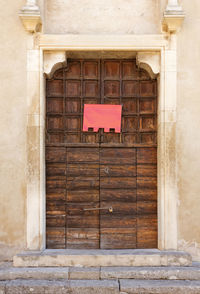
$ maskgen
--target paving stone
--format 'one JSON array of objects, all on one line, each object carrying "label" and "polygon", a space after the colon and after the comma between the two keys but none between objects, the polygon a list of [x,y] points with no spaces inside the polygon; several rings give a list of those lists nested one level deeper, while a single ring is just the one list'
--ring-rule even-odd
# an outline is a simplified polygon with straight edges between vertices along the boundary
[{"label": "paving stone", "polygon": [[73,281],[69,281],[71,294],[119,294],[119,285],[118,281],[105,280],[101,281],[97,280],[71,280]]},{"label": "paving stone", "polygon": [[45,280],[45,279],[49,280],[64,279],[68,279],[68,273],[69,269],[67,267],[57,268],[51,268],[47,267],[43,268],[42,267],[38,268],[19,268],[11,267],[8,267],[4,268],[0,268],[0,280],[6,280],[25,279],[34,279]]},{"label": "paving stone", "polygon": [[58,294],[69,293],[69,286],[67,282],[61,281],[57,281],[37,280],[17,280],[13,281],[9,281],[6,285],[6,294],[26,294],[30,293],[35,294]]},{"label": "paving stone", "polygon": [[182,281],[178,280],[174,281],[164,280],[134,280],[126,279],[128,280],[123,279],[125,280],[120,280],[120,294],[124,293],[131,294],[153,294],[157,293],[162,294],[199,294],[200,292],[200,281]]},{"label": "paving stone", "polygon": [[152,279],[159,280],[157,279],[182,280],[200,280],[200,269],[199,265],[194,267],[102,267],[100,271],[100,278],[103,279]]},{"label": "paving stone", "polygon": [[73,267],[69,268],[69,279],[74,280],[99,280],[100,276],[100,268],[98,267],[83,268],[79,267]]}]

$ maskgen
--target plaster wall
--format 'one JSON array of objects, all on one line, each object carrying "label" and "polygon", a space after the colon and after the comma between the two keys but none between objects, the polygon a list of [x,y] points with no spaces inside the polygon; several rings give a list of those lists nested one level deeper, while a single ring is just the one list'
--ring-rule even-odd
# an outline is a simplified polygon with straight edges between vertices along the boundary
[{"label": "plaster wall", "polygon": [[75,34],[102,34],[106,33],[119,34],[152,34],[160,32],[160,0],[103,0],[99,1],[93,0],[46,0],[45,15],[45,27],[44,29],[45,33],[64,34],[62,33]]},{"label": "plaster wall", "polygon": [[26,34],[22,26],[17,13],[24,3],[24,0],[8,0],[6,1],[1,1],[0,18],[1,22],[0,27],[0,34],[1,38],[0,45],[0,135],[0,259],[6,259],[18,249],[25,247],[25,229],[26,225],[25,220],[26,210],[25,206],[26,194],[26,104]]},{"label": "plaster wall", "polygon": [[179,213],[178,220],[178,228],[179,248],[189,251],[200,259],[200,158],[200,133],[199,129],[200,125],[200,46],[200,36],[199,32],[200,22],[200,0],[194,0],[192,1],[184,0],[182,2],[186,15],[181,31],[178,36],[177,53],[178,51],[178,86],[177,115],[177,134],[178,166],[178,173],[179,205],[178,209]]}]

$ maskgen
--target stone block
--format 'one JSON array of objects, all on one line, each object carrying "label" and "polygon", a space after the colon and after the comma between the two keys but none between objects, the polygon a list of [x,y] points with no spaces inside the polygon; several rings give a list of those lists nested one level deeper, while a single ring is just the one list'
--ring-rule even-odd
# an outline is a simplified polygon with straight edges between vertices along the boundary
[{"label": "stone block", "polygon": [[69,279],[74,280],[99,280],[100,276],[100,268],[98,267],[83,268],[79,267],[71,267],[69,270]]},{"label": "stone block", "polygon": [[200,280],[200,267],[194,266],[190,267],[102,267],[100,273],[100,279],[139,279],[160,280],[158,279],[165,280]]},{"label": "stone block", "polygon": [[0,268],[0,280],[8,280],[23,279],[48,280],[64,279],[68,280],[68,268],[64,267],[60,268],[48,268],[50,267],[42,268],[21,268],[9,267],[7,268]]},{"label": "stone block", "polygon": [[118,281],[110,281],[106,280],[102,281],[96,280],[79,280],[75,281],[69,281],[70,285],[70,294],[114,294],[119,294],[119,286]]},{"label": "stone block", "polygon": [[159,280],[127,280],[123,279],[125,280],[120,280],[120,288],[121,292],[120,293],[136,294],[140,293],[141,294],[155,294],[153,293],[166,294],[168,293],[173,294],[199,294],[200,292],[200,281],[173,281],[165,280],[167,281]]},{"label": "stone block", "polygon": [[26,294],[30,293],[35,294],[33,293],[40,294],[60,294],[69,293],[69,288],[67,282],[57,281],[37,280],[14,280],[16,281],[11,281],[6,284],[6,294]]},{"label": "stone block", "polygon": [[161,251],[156,249],[134,250],[72,250],[71,249],[58,251],[56,250],[45,250],[40,254],[28,253],[30,252],[19,254],[13,257],[13,262],[14,266],[19,267],[45,267],[43,266],[52,267],[89,267],[112,266],[180,266],[188,266],[192,264],[192,260],[189,254],[184,252],[170,251]]}]

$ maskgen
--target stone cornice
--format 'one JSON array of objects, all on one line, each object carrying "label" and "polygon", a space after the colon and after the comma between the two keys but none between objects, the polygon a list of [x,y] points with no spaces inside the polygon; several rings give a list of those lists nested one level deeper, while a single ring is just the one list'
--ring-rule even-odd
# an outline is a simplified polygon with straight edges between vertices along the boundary
[{"label": "stone cornice", "polygon": [[185,17],[185,16],[184,12],[182,8],[179,4],[177,0],[168,0],[168,4],[164,13],[163,18],[163,23],[162,21],[163,29],[164,31],[168,31],[170,33],[175,33],[180,30],[182,23]]},{"label": "stone cornice", "polygon": [[42,23],[40,11],[36,1],[28,0],[25,6],[20,10],[19,15],[20,18],[24,26],[25,30],[31,33],[38,32],[41,30]]}]

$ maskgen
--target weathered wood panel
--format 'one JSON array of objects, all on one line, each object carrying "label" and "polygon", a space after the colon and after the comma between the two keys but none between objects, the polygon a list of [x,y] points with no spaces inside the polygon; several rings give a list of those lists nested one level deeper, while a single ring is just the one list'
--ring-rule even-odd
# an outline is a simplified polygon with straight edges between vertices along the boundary
[{"label": "weathered wood panel", "polygon": [[94,202],[98,202],[99,200],[99,190],[95,190],[89,189],[91,190],[85,189],[83,190],[73,190],[67,191],[67,202],[70,203],[74,203],[79,202],[77,203],[84,202],[89,203]]},{"label": "weathered wood panel", "polygon": [[100,168],[100,176],[103,177],[108,177],[106,176],[115,177],[135,177],[136,175],[136,166],[130,165],[112,165],[106,164],[108,165],[101,165]]},{"label": "weathered wood panel", "polygon": [[66,248],[74,248],[81,249],[85,248],[89,249],[99,248],[99,172],[99,148],[67,148],[67,164],[66,168],[67,172],[67,179],[66,188],[67,192],[66,211]]},{"label": "weathered wood panel", "polygon": [[63,248],[65,245],[65,237],[66,215],[65,203],[66,185],[66,162],[65,164],[66,156],[66,149],[58,147],[46,147],[46,192],[47,196],[46,201],[46,217],[47,239],[46,237],[47,248]]},{"label": "weathered wood panel", "polygon": [[113,165],[117,164],[118,165],[122,164],[134,165],[136,162],[136,152],[135,148],[102,148],[100,151],[100,164],[104,164],[102,165],[109,164]]},{"label": "weathered wood panel", "polygon": [[157,161],[157,148],[137,148],[137,168],[138,166],[137,173],[137,248],[157,248],[157,171],[156,167]]},{"label": "weathered wood panel", "polygon": [[101,201],[115,201],[130,202],[134,202],[136,201],[136,197],[137,191],[136,193],[136,188],[127,189],[127,187],[123,188],[125,189],[101,189],[100,192],[100,197]]},{"label": "weathered wood panel", "polygon": [[[157,247],[157,151],[156,147],[157,133],[157,80],[152,80],[146,72],[137,68],[135,60],[68,60],[67,68],[63,68],[56,71],[52,79],[47,79],[46,88],[47,97],[46,104],[46,200],[47,248],[105,248],[109,249],[132,248],[152,248]],[[91,129],[87,132],[82,131],[84,104],[94,104],[122,104],[122,128],[120,134],[112,132],[106,133],[101,129],[95,134]],[[108,207],[112,207],[113,212],[109,212]],[[68,143],[68,147],[63,146]]]},{"label": "weathered wood panel", "polygon": [[[106,207],[108,208],[100,211],[100,246],[104,249],[136,248],[136,225],[137,209],[136,196],[133,191],[136,190],[137,181],[136,174],[136,150],[132,148],[119,148],[102,148],[100,151],[100,204],[101,208]],[[127,230],[122,230],[119,232],[116,231],[120,228],[124,228]],[[112,208],[112,212],[109,211],[108,207]],[[126,195],[126,199],[124,199],[124,195]],[[107,233],[105,230],[107,227]]]}]

